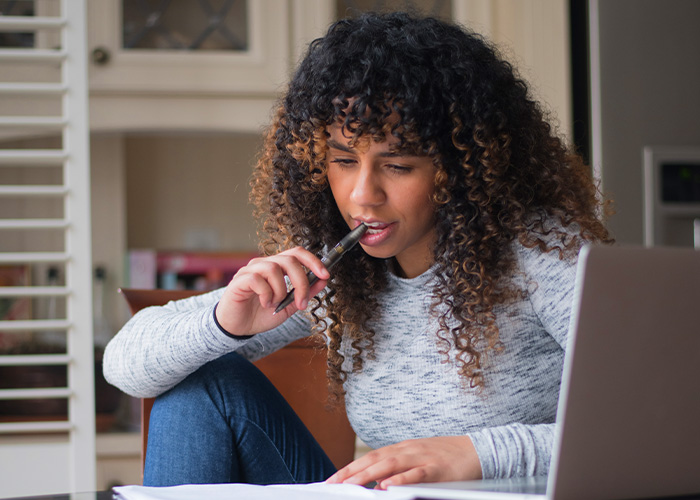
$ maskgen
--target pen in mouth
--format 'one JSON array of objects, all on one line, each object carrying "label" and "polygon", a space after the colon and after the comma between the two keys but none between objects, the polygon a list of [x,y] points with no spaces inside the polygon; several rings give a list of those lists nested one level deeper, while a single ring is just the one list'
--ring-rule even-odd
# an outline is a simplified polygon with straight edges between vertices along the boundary
[{"label": "pen in mouth", "polygon": [[[329,270],[350,250],[357,244],[368,229],[367,225],[362,222],[351,231],[336,244],[321,260],[325,267]],[[294,289],[290,289],[283,301],[278,305],[273,314],[276,314],[285,308],[293,301],[294,293]],[[309,270],[307,276],[310,286],[318,281],[318,277]]]}]

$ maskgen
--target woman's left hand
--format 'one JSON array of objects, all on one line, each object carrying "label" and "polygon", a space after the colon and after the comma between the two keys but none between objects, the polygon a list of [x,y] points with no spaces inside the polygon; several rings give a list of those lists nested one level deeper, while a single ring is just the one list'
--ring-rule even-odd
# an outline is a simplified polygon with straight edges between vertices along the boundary
[{"label": "woman's left hand", "polygon": [[338,471],[327,480],[328,483],[345,483],[365,485],[376,481],[378,489],[385,489],[389,486],[416,483],[481,479],[482,473],[479,460],[470,438],[466,436],[448,436],[408,440],[371,451]]}]

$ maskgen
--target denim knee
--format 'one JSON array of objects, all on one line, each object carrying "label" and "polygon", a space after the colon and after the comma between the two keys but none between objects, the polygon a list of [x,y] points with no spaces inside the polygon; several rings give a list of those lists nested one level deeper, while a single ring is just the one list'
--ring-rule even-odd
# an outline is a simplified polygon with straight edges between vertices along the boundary
[{"label": "denim knee", "polygon": [[263,485],[272,482],[306,482],[323,480],[335,470],[332,464],[308,430],[268,379],[250,362],[237,354],[231,353],[207,364],[157,399],[153,409],[144,484],[161,485],[190,483],[243,482],[256,482]]}]

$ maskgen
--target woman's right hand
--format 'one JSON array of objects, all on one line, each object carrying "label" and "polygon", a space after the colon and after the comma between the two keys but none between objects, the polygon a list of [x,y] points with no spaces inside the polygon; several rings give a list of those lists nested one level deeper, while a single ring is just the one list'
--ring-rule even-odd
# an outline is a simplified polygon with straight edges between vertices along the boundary
[{"label": "woman's right hand", "polygon": [[[306,308],[309,299],[319,293],[325,286],[330,274],[319,258],[302,247],[297,247],[273,256],[253,259],[236,273],[226,288],[216,310],[216,317],[222,328],[233,335],[243,336],[257,334],[278,326],[297,311]],[[279,313],[273,314],[276,307],[287,295],[286,275],[294,288],[294,301]],[[313,272],[319,279],[313,286],[309,286],[305,267]]]}]

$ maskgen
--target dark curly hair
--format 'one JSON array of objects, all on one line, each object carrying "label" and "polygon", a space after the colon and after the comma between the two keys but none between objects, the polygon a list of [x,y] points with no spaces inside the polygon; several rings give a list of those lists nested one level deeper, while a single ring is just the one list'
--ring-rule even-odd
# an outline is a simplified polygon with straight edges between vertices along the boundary
[{"label": "dark curly hair", "polygon": [[[340,123],[351,138],[368,137],[380,142],[389,132],[398,138],[401,148],[431,157],[435,166],[436,242],[433,252],[439,282],[434,289],[432,310],[439,318],[442,353],[455,347],[461,373],[472,386],[483,386],[482,357],[490,350],[500,348],[493,306],[525,292],[511,285],[515,270],[514,241],[547,252],[558,251],[561,259],[576,252],[584,241],[611,242],[603,221],[602,203],[587,166],[555,135],[539,105],[531,98],[526,84],[488,41],[464,28],[434,19],[394,13],[366,15],[333,23],[325,36],[312,42],[290,83],[269,131],[253,178],[251,198],[261,223],[261,249],[268,255],[299,244],[317,253],[337,242],[348,230],[326,181],[327,128]],[[311,307],[318,329],[329,335],[328,374],[338,395],[346,378],[340,346],[342,337],[349,338],[354,349],[352,371],[362,370],[363,356],[373,356],[373,333],[370,320],[378,307],[377,297],[386,284],[386,262],[356,250],[337,265],[328,284],[328,292]]]}]

